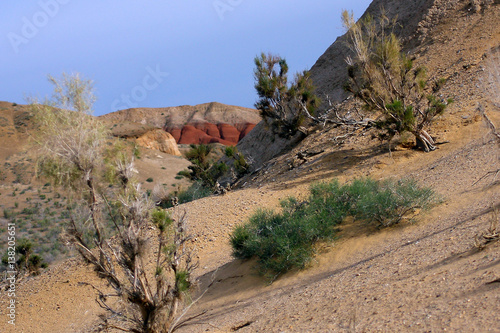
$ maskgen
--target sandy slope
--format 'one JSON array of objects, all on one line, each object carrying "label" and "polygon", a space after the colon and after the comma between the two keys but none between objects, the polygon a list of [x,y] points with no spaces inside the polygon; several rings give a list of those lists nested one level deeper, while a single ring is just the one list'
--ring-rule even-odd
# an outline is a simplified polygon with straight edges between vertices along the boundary
[{"label": "sandy slope", "polygon": [[[207,198],[185,205],[199,247],[201,291],[216,269],[216,282],[200,302],[192,308],[187,316],[207,312],[180,330],[184,332],[216,331],[227,332],[233,328],[248,323],[241,331],[309,332],[345,331],[353,328],[357,331],[461,331],[465,328],[469,332],[500,331],[497,318],[500,307],[500,283],[490,283],[500,277],[500,246],[496,244],[478,253],[473,246],[473,236],[487,227],[492,205],[500,205],[499,181],[491,184],[492,177],[472,186],[479,177],[499,166],[495,144],[485,136],[486,129],[480,121],[457,131],[451,143],[430,154],[411,151],[395,151],[391,159],[387,153],[378,155],[379,162],[368,169],[363,165],[352,165],[353,173],[369,172],[376,177],[413,175],[421,178],[422,184],[433,187],[444,199],[444,203],[419,217],[418,223],[376,232],[355,224],[345,226],[341,239],[323,250],[310,269],[285,275],[269,286],[252,269],[252,262],[232,261],[227,238],[232,226],[243,221],[258,207],[273,207],[286,195],[305,193],[308,184],[298,185],[300,177],[286,181],[279,179],[269,185],[235,191],[223,196]],[[100,310],[95,303],[93,289],[78,282],[88,282],[103,286],[91,270],[75,261],[70,261],[50,269],[47,273],[19,285],[17,332],[88,332],[95,324]],[[315,172],[316,178],[329,178],[330,172]],[[5,308],[5,296],[2,292],[2,314]],[[301,175],[307,179],[310,174],[305,172]],[[2,331],[8,330],[2,322]]]},{"label": "sandy slope", "polygon": [[[500,207],[500,175],[495,181],[491,176],[473,184],[489,171],[499,169],[499,149],[476,112],[480,102],[496,124],[500,124],[500,113],[494,103],[498,97],[498,77],[492,77],[492,56],[500,44],[498,3],[485,13],[470,14],[464,1],[453,1],[458,6],[452,8],[422,46],[414,51],[418,63],[425,64],[432,73],[449,78],[443,93],[455,99],[447,114],[436,123],[430,133],[443,143],[437,151],[428,154],[399,148],[389,155],[386,147],[371,138],[371,133],[362,131],[347,140],[334,140],[341,132],[334,129],[325,129],[311,135],[289,154],[274,159],[259,172],[248,178],[248,186],[223,196],[207,198],[181,206],[187,211],[199,251],[200,267],[196,273],[200,278],[199,294],[215,272],[216,282],[186,316],[201,315],[181,328],[180,332],[361,332],[499,332],[500,290],[500,243],[495,243],[480,252],[473,247],[473,236],[489,227],[492,207]],[[443,203],[419,215],[415,224],[404,224],[382,231],[372,230],[355,223],[344,225],[340,239],[331,245],[322,246],[310,269],[286,274],[270,285],[254,273],[253,262],[236,261],[231,258],[228,236],[234,225],[243,222],[259,207],[276,207],[281,199],[289,195],[304,195],[311,182],[337,178],[343,181],[365,175],[378,178],[395,177],[415,177],[422,185],[431,186],[443,197]],[[67,261],[32,279],[22,281],[19,286],[16,331],[0,321],[1,332],[91,332],[98,321],[97,315],[102,311],[94,301],[95,295],[90,287],[78,284],[85,281],[103,287],[90,268],[76,261]],[[291,169],[289,165],[298,150],[315,148],[325,150],[301,166]],[[7,298],[3,289],[0,294],[0,314],[4,319]]]}]

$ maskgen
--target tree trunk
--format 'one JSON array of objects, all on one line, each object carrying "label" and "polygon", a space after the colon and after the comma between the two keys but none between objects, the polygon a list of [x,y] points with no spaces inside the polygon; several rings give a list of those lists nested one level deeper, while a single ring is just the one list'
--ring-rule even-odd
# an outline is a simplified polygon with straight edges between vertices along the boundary
[{"label": "tree trunk", "polygon": [[414,133],[413,134],[415,135],[417,148],[421,149],[426,152],[434,151],[436,148],[435,143],[431,136],[424,130],[421,130]]},{"label": "tree trunk", "polygon": [[149,314],[145,323],[145,333],[168,333],[175,318],[178,306],[179,298],[174,296],[172,292],[170,295],[167,295],[167,299],[163,305],[157,307],[152,311]]}]

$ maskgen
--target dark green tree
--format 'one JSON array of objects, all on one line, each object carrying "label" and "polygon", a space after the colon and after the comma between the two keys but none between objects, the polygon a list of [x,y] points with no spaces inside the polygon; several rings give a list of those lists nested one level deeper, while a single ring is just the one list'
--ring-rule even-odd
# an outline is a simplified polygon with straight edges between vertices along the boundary
[{"label": "dark green tree", "polygon": [[319,99],[314,93],[314,88],[308,71],[304,71],[296,74],[292,82],[288,83],[288,66],[285,59],[275,55],[262,53],[261,55],[256,57],[254,61],[256,66],[254,72],[255,82],[255,86],[259,99],[255,104],[264,120],[272,124],[274,131],[280,135],[289,136],[294,135],[307,118],[315,122],[319,121],[314,117],[314,113],[319,104]]}]

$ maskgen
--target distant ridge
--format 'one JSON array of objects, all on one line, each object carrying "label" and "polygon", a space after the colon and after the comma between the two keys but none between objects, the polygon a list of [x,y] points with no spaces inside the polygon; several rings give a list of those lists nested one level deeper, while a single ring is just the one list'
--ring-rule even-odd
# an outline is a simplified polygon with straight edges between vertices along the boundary
[{"label": "distant ridge", "polygon": [[234,145],[248,133],[261,119],[258,110],[237,106],[233,106],[215,102],[211,102],[192,106],[188,105],[160,108],[134,108],[117,111],[99,117],[109,123],[119,124],[128,122],[140,124],[157,128],[161,128],[170,133],[175,138],[176,142],[181,144],[220,143],[227,145]]}]

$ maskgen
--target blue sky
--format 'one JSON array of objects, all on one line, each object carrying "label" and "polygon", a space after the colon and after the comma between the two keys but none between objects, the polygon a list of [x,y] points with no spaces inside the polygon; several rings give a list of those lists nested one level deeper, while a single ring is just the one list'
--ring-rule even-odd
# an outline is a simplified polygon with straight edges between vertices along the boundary
[{"label": "blue sky", "polygon": [[253,58],[262,52],[271,52],[286,58],[292,72],[310,68],[331,43],[343,32],[340,19],[341,9],[353,10],[356,17],[361,16],[369,4],[369,0],[340,1],[222,0],[145,1],[131,0],[84,1],[70,0],[40,0],[36,1],[3,1],[0,5],[0,61],[1,67],[0,100],[24,104],[26,96],[37,96],[42,98],[51,94],[52,87],[47,80],[47,74],[58,77],[63,73],[80,73],[85,77],[94,81],[98,101],[95,105],[95,114],[99,115],[131,107],[158,107],[201,104],[213,101],[252,108],[257,97],[253,85]]}]

